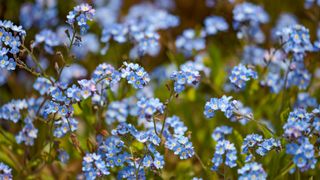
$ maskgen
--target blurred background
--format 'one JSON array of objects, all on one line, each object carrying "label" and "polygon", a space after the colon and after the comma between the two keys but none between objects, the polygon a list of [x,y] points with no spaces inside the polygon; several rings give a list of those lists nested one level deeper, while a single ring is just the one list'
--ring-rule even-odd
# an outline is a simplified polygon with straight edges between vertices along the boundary
[{"label": "blurred background", "polygon": [[[213,7],[208,7],[205,0],[172,0],[174,6],[166,7],[168,1],[156,0],[123,0],[118,17],[113,17],[112,13],[103,15],[106,21],[116,18],[117,21],[121,21],[133,6],[140,3],[159,3],[159,8],[167,8],[168,12],[179,17],[180,26],[160,31],[161,52],[155,56],[144,56],[137,60],[149,73],[159,66],[174,63],[178,66],[193,58],[184,56],[176,50],[174,43],[178,35],[188,28],[201,29],[204,19],[210,15],[216,15],[224,17],[227,21],[230,27],[227,33],[220,33],[207,39],[205,52],[209,55],[204,62],[212,71],[209,78],[211,84],[201,84],[197,89],[189,88],[170,106],[169,114],[179,116],[188,128],[195,150],[206,165],[210,168],[210,162],[214,152],[214,143],[211,138],[211,133],[216,126],[223,125],[230,125],[235,129],[231,138],[236,144],[237,148],[240,148],[244,135],[252,133],[263,132],[255,123],[250,123],[246,126],[229,122],[220,112],[212,119],[205,119],[203,115],[203,108],[206,101],[212,97],[221,97],[229,70],[240,62],[245,42],[237,39],[236,33],[232,28],[233,11],[234,5],[225,0],[217,0]],[[71,161],[66,165],[62,165],[55,161],[50,164],[43,164],[39,161],[30,161],[43,147],[39,143],[32,147],[13,145],[15,149],[14,153],[1,146],[0,155],[0,160],[9,164],[15,161],[31,169],[32,174],[28,174],[29,179],[74,179],[81,171],[81,164],[82,158],[73,148],[72,144],[68,143],[67,136],[65,141],[58,141],[70,155]],[[104,45],[100,40],[102,33],[102,25],[97,22],[91,22],[89,33],[96,36],[81,48],[73,51],[77,59],[75,63],[80,65],[86,69],[87,73],[71,71],[73,73],[79,73],[79,77],[85,78],[90,76],[96,66],[104,62],[112,64],[116,67],[120,67],[123,61],[130,60],[129,52],[132,47],[131,43],[119,44],[112,41],[106,54],[98,53]],[[316,39],[320,16],[319,8],[304,9],[304,0],[255,0],[249,1],[263,7],[270,16],[270,22],[261,26],[266,36],[266,42],[259,46],[268,50],[275,46],[270,37],[272,29],[282,13],[289,13],[294,14],[300,23],[309,28],[312,41]],[[260,88],[259,83],[250,83],[250,90],[235,93],[231,92],[227,94],[241,101],[247,106],[251,107],[256,119],[264,119],[273,124],[277,135],[281,136],[283,122],[274,110],[279,108],[283,100],[276,94],[270,94],[267,88]],[[35,78],[21,69],[6,73],[6,81],[0,85],[0,105],[14,99],[39,96],[32,88]],[[194,176],[200,176],[206,179],[218,179],[222,177],[215,173],[205,172],[196,158],[181,161],[171,153],[166,159],[165,168],[162,172],[162,179],[189,179]],[[0,20],[12,20],[16,24],[22,24],[21,21],[27,21],[30,16],[20,17],[21,8],[26,4],[36,2],[31,0],[0,0]],[[55,31],[65,24],[67,14],[73,7],[82,2],[86,2],[94,6],[95,1],[57,0],[55,7],[57,14],[56,21],[48,28]],[[269,178],[274,179],[291,159],[283,155],[270,155],[260,160],[268,170]],[[88,115],[78,114],[81,121],[79,131],[80,144],[85,147],[88,139],[94,138],[94,133],[90,133],[89,129],[94,129],[94,120]],[[35,53],[45,59],[48,74],[54,75],[55,62],[60,60],[56,54],[46,54],[40,49],[35,49]],[[319,55],[312,54],[305,59],[306,67],[314,73],[319,66]],[[32,24],[27,30],[25,43],[28,47],[34,39],[36,34],[43,28]],[[155,96],[164,102],[169,94],[165,87],[165,83],[155,85]],[[17,124],[11,124],[1,123],[4,129],[14,134],[22,128]],[[319,84],[316,80],[308,92],[318,99],[320,98]],[[235,179],[236,169],[228,169],[226,173],[226,179]],[[46,134],[47,128],[40,129],[38,142],[48,138]],[[287,96],[295,99],[298,89],[292,89]],[[312,175],[319,178],[318,168],[302,178]],[[27,175],[13,170],[19,179],[24,179]],[[66,52],[63,48],[57,46],[56,51]],[[295,176],[287,175],[283,179],[291,179]],[[108,4],[108,0],[98,0],[104,4]],[[242,2],[236,0],[234,4]],[[161,177],[154,176],[155,180]],[[88,49],[88,52],[81,53]],[[88,114],[92,113],[89,109]],[[43,165],[40,169],[39,164]],[[24,57],[27,61],[28,57]]]}]

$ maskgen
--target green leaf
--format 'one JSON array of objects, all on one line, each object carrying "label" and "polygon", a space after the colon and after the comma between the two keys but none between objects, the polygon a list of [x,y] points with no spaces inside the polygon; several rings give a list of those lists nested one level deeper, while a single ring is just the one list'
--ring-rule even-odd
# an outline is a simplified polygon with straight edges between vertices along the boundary
[{"label": "green leaf", "polygon": [[283,124],[286,122],[289,116],[290,110],[289,106],[288,108],[287,108],[281,112],[280,117],[282,125]]}]

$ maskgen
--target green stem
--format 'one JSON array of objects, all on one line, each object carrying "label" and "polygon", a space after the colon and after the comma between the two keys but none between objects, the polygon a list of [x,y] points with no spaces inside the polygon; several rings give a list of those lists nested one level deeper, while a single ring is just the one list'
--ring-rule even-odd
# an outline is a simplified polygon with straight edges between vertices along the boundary
[{"label": "green stem", "polygon": [[285,170],[281,170],[282,173],[278,176],[274,179],[276,180],[278,179],[282,179],[282,177],[288,173],[291,169],[295,167],[295,165],[292,161],[286,166],[287,167],[283,169]]},{"label": "green stem", "polygon": [[275,133],[264,124],[257,120],[256,120],[250,116],[243,114],[240,113],[235,111],[234,113],[238,116],[247,118],[248,119],[257,123],[258,125],[259,126],[265,129],[270,133],[273,135],[275,135]]},{"label": "green stem", "polygon": [[160,132],[160,136],[162,136],[164,129],[166,120],[169,112],[168,113],[168,109],[169,105],[173,98],[174,93],[174,89],[172,86],[171,89],[169,99],[168,98],[166,103],[165,107],[166,105],[165,114],[163,120],[162,127]]},{"label": "green stem", "polygon": [[207,171],[207,168],[197,153],[195,151],[194,155],[201,165],[204,170]]},{"label": "green stem", "polygon": [[[73,32],[72,39],[71,37],[70,44],[67,50],[69,55],[70,55],[70,53],[72,46],[73,46],[76,34],[76,30],[74,28]],[[58,75],[57,81],[59,81],[60,78],[63,70],[68,62],[63,61],[62,67],[60,69]]]},{"label": "green stem", "polygon": [[40,71],[44,74],[45,74],[45,72],[41,65],[40,64],[39,60],[37,59],[33,53],[33,52],[30,51],[26,46],[22,44],[23,49],[26,50],[31,57],[31,58],[36,65],[38,68],[39,66]]}]

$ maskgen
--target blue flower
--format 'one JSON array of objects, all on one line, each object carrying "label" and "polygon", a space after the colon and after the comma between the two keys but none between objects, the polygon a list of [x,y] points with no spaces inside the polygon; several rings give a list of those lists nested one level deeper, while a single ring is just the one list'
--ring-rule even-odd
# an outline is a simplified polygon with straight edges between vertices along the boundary
[{"label": "blue flower", "polygon": [[104,85],[111,88],[118,84],[121,78],[119,70],[118,72],[113,66],[105,63],[101,63],[103,64],[98,65],[94,71],[92,75],[92,80],[98,84]]},{"label": "blue flower", "polygon": [[32,3],[28,2],[23,4],[20,9],[20,18],[19,18],[21,23],[26,29],[30,29],[32,27],[37,27],[41,29],[46,28],[44,27],[55,26],[58,22],[58,13],[57,4],[56,0],[51,0],[53,1],[35,1],[35,3]]},{"label": "blue flower", "polygon": [[304,90],[308,87],[311,80],[311,75],[309,71],[303,66],[301,67],[297,66],[297,68],[292,70],[288,73],[287,82],[287,87],[297,86],[300,89]]},{"label": "blue flower", "polygon": [[82,90],[74,84],[73,83],[72,87],[70,87],[68,88],[66,93],[68,98],[70,98],[72,101],[77,102],[81,101],[83,96],[82,95]]},{"label": "blue flower", "polygon": [[290,112],[287,122],[285,123],[283,127],[284,131],[284,136],[287,136],[285,137],[296,139],[300,137],[304,136],[304,134],[308,132],[310,129],[311,124],[310,123],[311,117],[312,117],[310,113],[307,113],[305,109],[299,109],[301,108],[297,109],[296,109],[292,112]]},{"label": "blue flower", "polygon": [[77,25],[78,25],[80,29],[80,33],[83,35],[86,33],[89,27],[87,24],[88,19],[90,21],[94,20],[93,19],[94,14],[95,16],[95,11],[90,5],[86,4],[82,4],[77,6],[71,11],[70,11],[67,17],[67,23],[71,25],[73,29],[75,26],[74,22],[77,21]]},{"label": "blue flower", "polygon": [[98,176],[99,177],[103,175],[107,175],[110,174],[109,170],[107,167],[105,162],[100,155],[98,155],[95,153],[86,154],[86,155],[87,156],[83,157],[82,166],[82,170],[84,173],[87,179],[94,179]]},{"label": "blue flower", "polygon": [[231,127],[227,126],[218,126],[220,127],[216,127],[214,131],[211,136],[212,136],[212,137],[215,141],[219,141],[225,139],[225,135],[227,135],[231,134],[233,129]]},{"label": "blue flower", "polygon": [[137,103],[139,115],[140,120],[141,119],[152,120],[154,115],[155,115],[157,111],[158,113],[163,114],[165,106],[160,101],[158,98],[141,98]]},{"label": "blue flower", "polygon": [[265,80],[261,82],[263,86],[264,85],[270,87],[271,92],[274,93],[279,93],[283,88],[285,83],[284,80],[279,73],[269,72],[268,73],[265,78]]},{"label": "blue flower", "polygon": [[256,72],[248,68],[241,64],[238,64],[240,65],[234,67],[231,72],[231,75],[229,76],[229,80],[240,89],[246,86],[246,81],[248,81],[251,79],[249,78],[257,79],[258,77]]},{"label": "blue flower", "polygon": [[136,34],[134,34],[134,38],[138,45],[138,52],[139,56],[141,56],[147,53],[151,55],[157,55],[160,49],[160,45],[159,42],[160,36],[157,32],[151,31],[147,31],[142,33]]},{"label": "blue flower", "polygon": [[217,16],[209,16],[204,20],[205,28],[207,35],[213,35],[220,31],[227,31],[229,27],[227,23],[223,17]]},{"label": "blue flower", "polygon": [[78,121],[73,118],[67,118],[63,117],[62,119],[58,120],[57,119],[54,123],[55,128],[53,134],[55,137],[60,138],[64,137],[69,131],[72,132],[76,131],[78,126]]},{"label": "blue flower", "polygon": [[191,63],[186,62],[188,63],[181,65],[180,69],[182,70],[178,71],[174,71],[170,76],[170,80],[171,78],[174,82],[174,90],[176,93],[180,93],[184,90],[187,85],[190,86],[196,87],[200,82],[200,73],[196,67],[192,65],[195,65]]},{"label": "blue flower", "polygon": [[39,92],[41,94],[39,95],[49,94],[49,90],[52,86],[51,82],[47,79],[42,77],[38,77],[40,78],[37,78],[33,85],[33,88]]},{"label": "blue flower", "polygon": [[267,175],[262,166],[262,165],[255,162],[245,164],[241,169],[238,169],[239,179],[240,180],[254,179],[265,180],[267,177]]},{"label": "blue flower", "polygon": [[12,180],[13,178],[12,173],[12,169],[8,166],[5,164],[1,162],[0,163],[0,179],[7,180]]},{"label": "blue flower", "polygon": [[225,153],[226,161],[225,159],[225,164],[231,168],[236,166],[237,155],[237,151],[233,143],[230,143],[230,141],[221,139],[217,143],[215,149],[214,157],[212,159],[213,166],[211,169],[211,170],[216,171],[218,168],[223,162],[223,156]]},{"label": "blue flower", "polygon": [[137,64],[124,62],[124,64],[125,68],[122,68],[121,71],[121,76],[122,78],[126,78],[129,84],[132,84],[135,89],[140,89],[147,85],[149,83],[150,79],[149,74],[145,71],[143,67],[142,67]]},{"label": "blue flower", "polygon": [[[184,124],[180,119],[178,116],[167,117],[163,133],[163,134],[166,140],[165,145],[165,147],[173,151],[175,155],[179,155],[180,160],[181,159],[187,159],[193,156],[195,152],[192,143],[187,136],[186,138],[185,135],[187,128]],[[170,128],[174,130],[171,132]]]},{"label": "blue flower", "polygon": [[211,98],[210,101],[206,102],[205,107],[204,116],[205,114],[206,118],[210,118],[214,117],[215,113],[215,111],[219,110],[223,112],[227,118],[232,118],[230,117],[234,115],[234,112],[239,102],[235,100],[231,101],[232,97],[222,96],[220,99],[216,98]]},{"label": "blue flower", "polygon": [[205,32],[203,31],[202,30],[198,36],[194,29],[188,29],[184,30],[183,34],[176,39],[175,44],[178,50],[185,54],[187,56],[191,56],[193,51],[199,51],[205,49],[206,46],[204,36],[205,38]]},{"label": "blue flower", "polygon": [[317,130],[319,134],[320,132],[320,118],[319,117],[315,117],[314,121],[312,125],[316,132]]},{"label": "blue flower", "polygon": [[68,162],[70,158],[69,154],[65,151],[65,150],[61,149],[57,152],[59,152],[58,158],[60,162],[62,162],[64,164],[68,163]]},{"label": "blue flower", "polygon": [[164,165],[164,158],[160,153],[156,153],[154,157],[153,165],[157,168],[155,169],[162,169]]},{"label": "blue flower", "polygon": [[125,122],[129,114],[129,110],[128,101],[124,100],[122,101],[117,101],[111,102],[106,113],[106,120],[107,124],[111,124],[116,121],[121,122]]},{"label": "blue flower", "polygon": [[317,162],[317,158],[316,160],[315,155],[314,145],[313,145],[309,142],[308,138],[301,138],[303,139],[299,139],[297,143],[291,143],[286,145],[286,153],[294,156],[293,159],[294,164],[303,172],[304,171],[306,171],[310,169],[314,169]]},{"label": "blue flower", "polygon": [[298,24],[298,20],[297,19],[293,14],[287,13],[282,13],[278,19],[275,27],[273,28],[271,32],[272,40],[274,40],[274,41],[278,39],[277,35],[282,29],[287,27],[290,26]]},{"label": "blue flower", "polygon": [[60,101],[58,102],[63,102],[67,99],[66,98],[62,90],[60,89],[62,88],[56,87],[50,87],[50,95],[52,96],[53,100]]},{"label": "blue flower", "polygon": [[20,111],[24,109],[27,109],[28,105],[26,100],[13,100],[8,103],[3,105],[0,109],[0,118],[7,120],[9,120],[15,123],[16,123],[20,120],[21,116]]},{"label": "blue flower", "polygon": [[34,145],[34,139],[38,138],[37,137],[38,131],[34,126],[31,119],[28,117],[23,121],[25,122],[25,126],[23,128],[16,137],[16,140],[19,145],[20,143],[24,142],[26,146],[27,145],[31,146]]},{"label": "blue flower", "polygon": [[53,48],[61,44],[60,40],[59,39],[57,34],[51,30],[47,29],[45,29],[43,30],[35,36],[35,40],[32,44],[32,47],[34,47],[42,43],[44,43],[44,47],[45,51],[49,53],[49,54],[53,54],[54,52]]},{"label": "blue flower", "polygon": [[10,21],[1,21],[0,19],[0,43],[1,45],[0,50],[1,48],[0,55],[0,66],[2,69],[11,70],[15,70],[16,66],[16,63],[14,59],[16,55],[20,50],[21,43],[25,37],[26,33],[22,28],[20,25],[19,27],[15,25]]},{"label": "blue flower", "polygon": [[266,64],[264,57],[265,59],[265,50],[257,46],[253,45],[249,45],[245,46],[242,56],[242,60],[241,62],[242,64],[255,65],[263,66],[267,65]]},{"label": "blue flower", "polygon": [[188,138],[183,136],[174,137],[172,136],[166,138],[165,147],[173,151],[175,155],[179,155],[179,158],[182,159],[187,159],[193,156],[194,155],[194,151],[193,147],[192,142],[190,142]]},{"label": "blue flower", "polygon": [[264,138],[260,135],[256,134],[250,134],[246,136],[241,147],[242,154],[246,154],[246,162],[248,162],[252,160],[253,156],[252,151],[255,150],[257,154],[258,154],[261,156],[265,156],[266,154],[267,153],[273,149],[280,149],[281,147],[280,141],[272,138],[266,139],[262,139]]},{"label": "blue flower", "polygon": [[302,92],[298,94],[297,99],[295,103],[295,107],[298,108],[305,108],[312,107],[314,108],[318,106],[317,99],[311,96],[310,95],[310,94],[306,92]]},{"label": "blue flower", "polygon": [[106,26],[103,30],[101,40],[102,42],[107,43],[109,42],[112,37],[116,42],[121,43],[123,43],[127,41],[128,29],[129,28],[122,24],[113,24]]},{"label": "blue flower", "polygon": [[314,4],[318,6],[320,6],[320,0],[305,0],[305,5],[304,3],[305,8],[309,8],[313,7]]},{"label": "blue flower", "polygon": [[269,21],[269,17],[262,7],[253,4],[248,2],[243,2],[245,3],[237,4],[233,10],[233,25],[234,29],[238,31],[237,35],[239,39],[241,39],[246,38],[250,40],[254,40],[254,42],[260,43],[264,42],[265,38],[265,37],[260,27],[260,25],[268,22]]},{"label": "blue flower", "polygon": [[311,51],[313,50],[313,46],[310,41],[310,37],[308,29],[301,25],[291,25],[291,26],[283,28],[282,30],[277,33],[281,41],[284,45],[283,46],[284,49],[287,53],[292,52],[295,56],[304,55],[306,51]]}]

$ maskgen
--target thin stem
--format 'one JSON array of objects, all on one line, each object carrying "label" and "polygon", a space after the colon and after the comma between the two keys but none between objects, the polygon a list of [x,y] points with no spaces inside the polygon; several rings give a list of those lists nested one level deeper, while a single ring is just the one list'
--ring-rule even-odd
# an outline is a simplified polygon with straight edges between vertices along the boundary
[{"label": "thin stem", "polygon": [[33,53],[33,52],[30,51],[26,46],[22,44],[22,46],[24,49],[25,50],[26,50],[31,57],[31,58],[36,65],[38,68],[39,66],[40,71],[44,74],[45,74],[45,72],[41,65],[40,64],[40,63]]},{"label": "thin stem", "polygon": [[37,77],[40,77],[41,75],[41,74],[35,71],[27,66],[21,61],[18,59],[16,59],[17,65],[18,67],[25,70],[33,75]]},{"label": "thin stem", "polygon": [[172,101],[174,93],[174,89],[172,87],[171,89],[169,99],[168,98],[166,103],[165,107],[166,105],[165,114],[163,120],[162,127],[160,132],[160,136],[162,136],[164,129],[166,120],[168,115],[168,111],[169,103]]},{"label": "thin stem", "polygon": [[10,139],[1,128],[0,130],[0,134],[4,136],[5,138],[6,139],[12,143],[15,144],[15,142]]},{"label": "thin stem", "polygon": [[158,135],[156,125],[155,118],[153,118],[153,122],[155,134],[158,136],[159,136],[159,133]]},{"label": "thin stem", "polygon": [[54,83],[49,76],[46,75],[42,73],[39,73],[27,66],[24,62],[17,58],[15,58],[15,62],[16,61],[18,67],[25,70],[34,76],[39,77],[43,77],[49,80],[52,85],[54,85]]},{"label": "thin stem", "polygon": [[[76,34],[76,30],[74,28],[73,33],[72,38],[71,38],[69,47],[67,49],[68,53],[70,54],[71,49],[74,43],[75,38]],[[62,66],[60,69],[58,73],[58,77],[57,80],[58,82],[61,76],[62,72],[66,65],[66,63],[64,60]]]},{"label": "thin stem", "polygon": [[285,166],[285,168],[281,170],[282,173],[278,176],[275,178],[275,180],[280,179],[285,175],[293,168],[294,168],[295,165],[291,160],[287,166]]},{"label": "thin stem", "polygon": [[270,129],[264,124],[259,121],[254,119],[253,117],[243,114],[242,114],[238,112],[234,111],[234,112],[237,116],[244,117],[250,120],[255,122],[261,127],[265,129],[271,133],[273,135],[275,135],[273,131]]},{"label": "thin stem", "polygon": [[280,110],[280,114],[282,110],[283,109],[286,96],[287,89],[286,91],[287,87],[288,75],[291,70],[290,69],[291,63],[292,65],[292,61],[290,58],[290,61],[287,72],[286,72],[284,84],[284,89],[282,95],[282,100]]},{"label": "thin stem", "polygon": [[195,154],[194,154],[196,158],[199,162],[204,170],[207,171],[207,168],[197,153],[195,151]]}]

